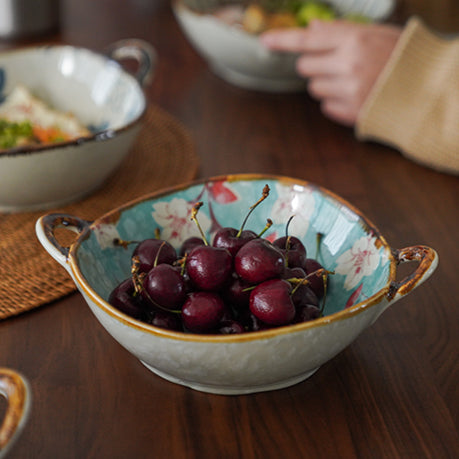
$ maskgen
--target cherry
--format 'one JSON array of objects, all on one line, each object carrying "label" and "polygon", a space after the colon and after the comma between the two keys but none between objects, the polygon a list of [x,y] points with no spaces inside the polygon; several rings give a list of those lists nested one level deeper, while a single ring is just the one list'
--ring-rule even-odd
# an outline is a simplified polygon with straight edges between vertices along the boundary
[{"label": "cherry", "polygon": [[203,239],[199,237],[193,236],[194,237],[187,238],[182,244],[179,251],[179,255],[182,257],[187,253],[189,253],[194,247],[204,245],[204,243]]},{"label": "cherry", "polygon": [[161,328],[174,331],[182,331],[181,321],[177,314],[169,313],[160,310],[156,310],[148,322],[152,325]]},{"label": "cherry", "polygon": [[226,320],[221,322],[221,323],[217,329],[217,333],[222,334],[235,334],[244,333],[245,331],[244,326],[240,323],[234,320]]},{"label": "cherry", "polygon": [[146,316],[146,309],[141,297],[135,294],[135,287],[132,278],[127,278],[114,288],[110,294],[108,300],[110,304],[122,312],[136,319],[144,320]]},{"label": "cherry", "polygon": [[238,250],[247,242],[257,237],[256,233],[252,231],[248,230],[238,231],[237,229],[229,227],[225,227],[218,230],[215,234],[213,242],[213,246],[218,247],[226,248],[230,252],[232,256],[235,256]]},{"label": "cherry", "polygon": [[258,236],[252,231],[248,230],[244,230],[245,225],[249,217],[256,207],[268,197],[270,190],[268,185],[265,185],[262,192],[262,195],[258,201],[249,208],[249,211],[245,217],[239,231],[231,227],[227,227],[219,229],[214,236],[213,245],[216,247],[222,247],[228,249],[233,257],[234,257],[239,249],[247,242],[256,238]]},{"label": "cherry", "polygon": [[220,290],[227,284],[231,277],[232,265],[232,258],[230,253],[227,249],[214,247],[205,245],[195,247],[188,255],[186,259],[186,269],[191,281],[198,289],[208,291],[216,291]]},{"label": "cherry", "polygon": [[292,322],[295,315],[295,308],[290,294],[292,289],[291,284],[285,280],[281,279],[271,279],[259,284],[252,292],[250,296],[250,310],[252,314],[265,323],[273,325],[285,325]]},{"label": "cherry", "polygon": [[316,260],[311,258],[307,258],[305,262],[305,270],[307,275],[313,274],[314,272],[319,271],[318,275],[311,275],[308,279],[310,283],[309,285],[319,299],[324,296],[325,288],[324,282],[323,275],[319,270],[323,270],[323,266]]},{"label": "cherry", "polygon": [[185,282],[178,269],[168,264],[162,263],[152,268],[145,277],[143,281],[143,286],[147,294],[147,298],[151,299],[154,304],[162,308],[173,310],[179,310],[186,299],[186,287]]},{"label": "cherry", "polygon": [[300,283],[300,280],[306,277],[305,271],[302,268],[297,267],[293,268],[286,268],[283,276],[282,277],[287,280],[295,279],[299,283],[295,285],[292,291],[292,300],[296,306],[300,305],[305,304],[319,305],[319,300],[316,295],[314,291],[310,288],[309,283],[309,277],[307,283]]},{"label": "cherry", "polygon": [[225,306],[223,300],[216,293],[201,291],[190,293],[182,308],[182,321],[186,329],[192,332],[198,333],[207,332],[217,327],[221,320],[225,312]]},{"label": "cherry", "polygon": [[318,306],[310,304],[304,304],[304,305],[297,307],[296,313],[295,317],[293,321],[295,323],[300,323],[309,321],[320,317],[321,312]]},{"label": "cherry", "polygon": [[283,253],[288,267],[299,267],[303,268],[307,257],[307,252],[305,247],[301,240],[294,236],[284,236],[277,239],[273,242],[273,245],[279,248]]},{"label": "cherry", "polygon": [[150,239],[147,239],[139,243],[134,250],[132,257],[137,257],[139,261],[139,272],[147,272],[156,264],[164,263],[171,264],[175,262],[177,258],[176,252],[173,246],[169,242],[159,239],[154,238]]},{"label": "cherry", "polygon": [[237,253],[234,259],[234,271],[245,281],[252,284],[257,284],[269,279],[279,277],[283,274],[285,267],[285,260],[281,251],[267,240],[261,238],[257,238],[246,243]]},{"label": "cherry", "polygon": [[250,285],[237,276],[233,276],[232,280],[226,289],[224,290],[223,297],[226,303],[238,310],[245,308],[248,308],[249,304],[250,293]]}]

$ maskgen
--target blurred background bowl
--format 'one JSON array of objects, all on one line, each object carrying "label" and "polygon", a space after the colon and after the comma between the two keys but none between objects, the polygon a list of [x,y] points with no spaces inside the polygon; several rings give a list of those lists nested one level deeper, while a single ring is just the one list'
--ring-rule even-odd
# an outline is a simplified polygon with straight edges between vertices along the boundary
[{"label": "blurred background bowl", "polygon": [[[277,4],[271,0],[254,0],[254,2],[237,0],[173,0],[172,4],[175,15],[184,33],[199,54],[204,58],[215,73],[229,83],[248,89],[273,92],[283,92],[300,91],[305,89],[304,79],[298,77],[295,70],[297,55],[269,51],[259,43],[257,35],[246,32],[240,24],[243,9],[251,4],[270,5]],[[364,16],[372,21],[381,21],[388,17],[394,7],[394,0],[331,0],[327,2],[339,16]],[[280,6],[286,2],[279,1]]]},{"label": "blurred background bowl", "polygon": [[[146,42],[132,39],[119,41],[108,48],[106,56],[87,49],[68,46],[38,46],[0,53],[0,104],[17,85],[23,85],[34,95],[54,109],[74,115],[80,123],[89,129],[90,135],[64,142],[19,147],[0,151],[0,212],[28,211],[49,208],[79,200],[97,189],[117,168],[128,153],[141,127],[148,105],[142,88],[151,80],[156,55],[154,49]],[[119,62],[126,59],[134,59],[138,67],[135,73],[127,72]]]},{"label": "blurred background bowl", "polygon": [[[438,259],[434,250],[424,246],[395,250],[390,247],[375,226],[355,208],[329,191],[310,183],[292,178],[247,174],[240,174],[204,179],[158,192],[114,210],[91,223],[74,216],[48,213],[36,222],[37,237],[49,254],[67,270],[97,319],[115,339],[153,372],[170,381],[202,391],[223,394],[239,394],[271,390],[289,386],[308,378],[322,365],[342,350],[377,319],[387,307],[407,294],[429,277],[436,268]],[[177,250],[188,237],[198,234],[196,226],[189,216],[194,202],[201,201],[205,203],[199,212],[199,221],[209,240],[218,227],[239,227],[249,208],[258,200],[265,185],[270,187],[270,195],[251,215],[246,228],[259,232],[271,217],[273,224],[268,233],[271,239],[284,235],[287,221],[294,215],[288,234],[298,237],[305,245],[311,258],[316,258],[326,269],[336,272],[330,277],[323,317],[303,323],[229,335],[187,333],[160,328],[126,315],[108,303],[110,292],[131,274],[131,257],[136,243],[123,248],[114,240],[139,241],[153,237],[156,228]],[[62,248],[52,234],[63,225],[81,234],[69,250]],[[420,263],[415,271],[400,281],[396,281],[398,263],[415,259]],[[323,234],[319,254],[317,247],[317,233]]]}]

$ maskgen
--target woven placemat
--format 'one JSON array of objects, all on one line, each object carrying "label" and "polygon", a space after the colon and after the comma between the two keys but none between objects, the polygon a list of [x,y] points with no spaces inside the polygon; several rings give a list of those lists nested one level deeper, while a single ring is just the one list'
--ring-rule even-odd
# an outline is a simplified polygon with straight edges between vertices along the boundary
[{"label": "woven placemat", "polygon": [[95,193],[82,201],[57,209],[45,211],[10,214],[0,214],[0,320],[28,311],[58,299],[76,290],[75,285],[64,268],[51,258],[38,241],[35,232],[35,223],[40,216],[51,211],[64,212],[88,220],[93,220],[110,210],[131,200],[159,189],[192,180],[197,174],[199,162],[190,134],[176,119],[158,107],[152,106],[146,115],[145,124],[133,148],[121,166],[109,180]]}]

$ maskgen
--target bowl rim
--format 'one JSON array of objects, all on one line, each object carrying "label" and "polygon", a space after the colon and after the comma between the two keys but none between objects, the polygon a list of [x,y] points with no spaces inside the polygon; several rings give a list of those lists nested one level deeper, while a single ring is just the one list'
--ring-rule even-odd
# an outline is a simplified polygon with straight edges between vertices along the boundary
[{"label": "bowl rim", "polygon": [[38,52],[49,49],[58,51],[69,50],[69,49],[84,52],[93,57],[99,58],[112,65],[118,68],[123,75],[131,79],[138,88],[142,97],[143,105],[142,111],[131,121],[115,129],[106,129],[67,141],[48,144],[29,146],[25,145],[4,150],[0,150],[0,157],[11,157],[23,155],[28,155],[41,152],[48,152],[61,149],[83,145],[92,142],[106,141],[112,139],[142,122],[146,115],[148,107],[148,103],[144,89],[134,76],[127,71],[115,60],[101,52],[98,52],[82,46],[76,46],[65,44],[45,44],[41,45],[30,45],[15,49],[7,50],[0,52],[0,64],[1,66],[2,57],[7,56],[24,54],[25,55]]},{"label": "bowl rim", "polygon": [[[75,281],[87,297],[91,299],[97,308],[122,324],[138,330],[159,337],[185,341],[208,343],[226,342],[237,343],[258,340],[265,340],[274,337],[308,330],[350,318],[380,303],[390,291],[391,284],[395,281],[396,273],[396,261],[391,248],[376,226],[358,209],[342,197],[322,186],[307,180],[275,174],[249,173],[237,173],[213,176],[194,180],[146,194],[113,209],[90,223],[69,248],[67,263]],[[388,280],[382,288],[366,299],[332,314],[302,323],[285,325],[260,331],[225,335],[188,333],[164,329],[135,319],[120,311],[99,296],[85,278],[78,265],[78,250],[82,242],[89,237],[96,225],[111,223],[118,221],[121,213],[145,201],[158,198],[196,185],[219,181],[246,181],[263,179],[275,180],[285,184],[295,184],[316,190],[354,212],[359,218],[358,223],[365,225],[366,231],[370,230],[375,237],[386,249],[390,265],[389,270]]]}]

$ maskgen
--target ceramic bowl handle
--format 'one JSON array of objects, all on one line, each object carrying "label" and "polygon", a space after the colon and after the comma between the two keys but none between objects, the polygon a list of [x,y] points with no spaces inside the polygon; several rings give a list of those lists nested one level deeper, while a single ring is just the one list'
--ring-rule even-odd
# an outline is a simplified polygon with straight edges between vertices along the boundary
[{"label": "ceramic bowl handle", "polygon": [[419,286],[432,275],[438,264],[438,255],[434,249],[426,246],[414,246],[392,251],[395,259],[398,264],[402,263],[415,261],[419,263],[414,272],[400,281],[396,281],[392,282],[388,295],[391,302],[394,302],[407,294]]},{"label": "ceramic bowl handle", "polygon": [[144,40],[134,39],[125,39],[116,42],[109,46],[106,52],[108,57],[120,63],[124,60],[134,60],[137,65],[137,69],[136,72],[131,72],[143,88],[152,81],[157,60],[157,53],[153,46]]},{"label": "ceramic bowl handle", "polygon": [[15,371],[5,368],[0,368],[0,394],[6,398],[7,404],[6,412],[3,421],[0,426],[0,458],[4,457],[21,431],[27,420],[30,408],[30,401],[31,399],[29,386],[25,378]]},{"label": "ceramic bowl handle", "polygon": [[69,248],[62,246],[58,241],[55,235],[55,230],[58,228],[65,228],[80,234],[88,229],[91,222],[79,218],[71,215],[58,213],[52,213],[43,216],[38,219],[35,226],[36,234],[40,242],[50,255],[65,268],[67,269],[67,259],[69,251]]}]

